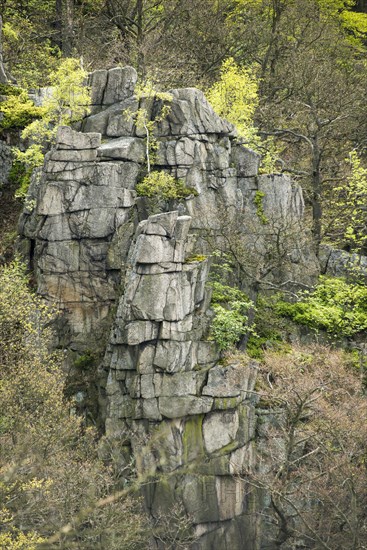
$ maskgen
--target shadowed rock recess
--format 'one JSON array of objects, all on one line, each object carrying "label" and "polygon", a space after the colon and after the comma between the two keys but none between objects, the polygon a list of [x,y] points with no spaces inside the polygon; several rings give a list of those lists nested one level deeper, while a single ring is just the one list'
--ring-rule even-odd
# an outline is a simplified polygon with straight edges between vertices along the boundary
[{"label": "shadowed rock recess", "polygon": [[[81,133],[66,127],[59,128],[55,147],[46,157],[42,172],[34,176],[20,224],[22,245],[35,275],[38,292],[63,311],[61,344],[73,352],[81,354],[97,346],[105,350],[101,371],[101,401],[105,415],[106,438],[124,469],[133,454],[140,478],[153,481],[143,487],[146,506],[153,517],[168,516],[176,503],[191,520],[196,540],[191,547],[198,549],[256,549],[261,547],[259,494],[246,482],[245,473],[256,467],[256,400],[253,393],[256,377],[256,365],[218,364],[219,354],[214,343],[207,339],[211,319],[210,294],[206,286],[209,268],[205,231],[219,232],[223,211],[231,221],[242,220],[244,209],[255,220],[258,208],[255,198],[260,190],[265,215],[302,225],[303,201],[301,190],[285,176],[258,176],[259,156],[238,142],[234,128],[216,115],[202,93],[195,89],[173,90],[167,113],[162,118],[162,100],[137,99],[134,92],[137,77],[134,69],[127,67],[96,71],[90,77],[92,96],[92,114],[81,123]],[[136,127],[132,114],[143,106],[151,120],[156,120],[154,132],[158,148],[153,160],[153,170],[164,170],[196,191],[183,201],[160,203],[161,213],[151,213],[152,202],[137,195],[136,186],[146,173],[145,132]],[[313,255],[295,244],[292,254],[292,270],[304,280],[316,272],[317,264]],[[156,540],[157,548],[166,548],[165,543]]]}]

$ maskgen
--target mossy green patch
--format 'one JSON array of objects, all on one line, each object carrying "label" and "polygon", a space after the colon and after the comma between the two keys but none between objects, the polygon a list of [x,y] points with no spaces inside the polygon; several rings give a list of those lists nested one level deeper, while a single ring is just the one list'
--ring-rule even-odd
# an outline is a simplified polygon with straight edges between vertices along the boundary
[{"label": "mossy green patch", "polygon": [[239,446],[239,442],[237,440],[233,440],[226,445],[222,447],[218,450],[213,453],[212,454],[213,457],[217,457],[220,456],[227,455],[236,450]]},{"label": "mossy green patch", "polygon": [[214,409],[222,410],[226,410],[233,409],[237,407],[241,400],[240,396],[236,397],[225,397],[215,398],[214,401]]},{"label": "mossy green patch", "polygon": [[202,262],[206,260],[207,258],[207,256],[203,255],[192,255],[187,258],[186,258],[185,262],[188,263]]},{"label": "mossy green patch", "polygon": [[200,460],[205,454],[203,440],[202,428],[204,415],[195,415],[189,417],[186,421],[182,438],[183,444],[183,450],[184,462],[188,463],[194,460]]}]

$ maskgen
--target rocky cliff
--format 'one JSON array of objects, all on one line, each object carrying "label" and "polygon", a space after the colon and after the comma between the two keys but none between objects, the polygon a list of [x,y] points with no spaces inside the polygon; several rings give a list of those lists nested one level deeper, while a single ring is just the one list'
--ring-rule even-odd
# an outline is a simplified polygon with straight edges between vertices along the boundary
[{"label": "rocky cliff", "polygon": [[[118,68],[91,74],[92,112],[82,123],[79,132],[63,126],[59,129],[55,148],[47,155],[43,170],[34,177],[20,223],[23,249],[34,272],[39,293],[63,310],[62,346],[80,354],[98,347],[105,352],[100,369],[101,401],[106,428],[106,437],[119,456],[124,469],[134,455],[139,476],[148,483],[144,489],[146,504],[153,518],[168,513],[177,502],[194,527],[196,549],[244,548],[251,550],[260,547],[257,493],[248,486],[244,473],[256,465],[255,433],[256,415],[253,391],[256,378],[256,365],[245,366],[229,361],[223,366],[216,346],[207,338],[211,318],[210,293],[206,286],[209,268],[207,231],[220,248],[223,244],[223,221],[242,227],[258,224],[261,213],[273,227],[282,228],[292,245],[287,253],[287,277],[305,282],[319,269],[312,251],[299,244],[304,209],[301,189],[284,176],[258,175],[260,156],[242,145],[233,127],[216,115],[201,92],[195,89],[172,90],[167,110],[160,98],[134,96],[136,74],[133,68]],[[193,190],[184,200],[159,202],[160,213],[152,213],[152,202],[137,195],[136,186],[146,172],[147,150],[144,130],[134,123],[134,115],[143,107],[152,125],[156,146],[152,170],[164,170]],[[270,282],[281,274],[269,272]],[[155,542],[164,549],[164,542]]]}]

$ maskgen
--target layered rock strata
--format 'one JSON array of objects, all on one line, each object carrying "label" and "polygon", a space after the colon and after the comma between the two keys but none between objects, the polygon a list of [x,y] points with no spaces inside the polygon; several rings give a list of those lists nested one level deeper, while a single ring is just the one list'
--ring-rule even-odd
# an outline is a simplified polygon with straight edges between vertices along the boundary
[{"label": "layered rock strata", "polygon": [[[293,223],[291,278],[303,280],[312,278],[318,268],[314,255],[299,240],[294,229],[302,224],[304,204],[301,191],[287,176],[258,176],[260,156],[242,145],[233,126],[217,116],[199,89],[172,90],[165,115],[162,119],[163,101],[152,98],[137,98],[134,94],[137,75],[132,67],[93,72],[89,82],[92,92],[92,114],[81,123],[82,133],[64,127],[59,129],[56,146],[46,157],[42,174],[34,180],[20,224],[20,234],[23,238],[23,246],[34,268],[39,293],[64,310],[70,338],[64,344],[80,351],[91,336],[102,329],[121,291],[130,244],[137,224],[149,215],[149,206],[135,191],[137,182],[144,176],[146,168],[145,131],[135,125],[134,116],[139,108],[144,109],[148,118],[155,122],[153,130],[158,148],[153,161],[152,170],[163,170],[180,179],[195,192],[179,204],[180,213],[191,216],[191,250],[198,253],[207,251],[205,234],[223,230],[223,219],[229,216],[233,223],[244,225],[257,219],[256,197],[263,196],[263,209],[269,220],[280,220],[285,234],[290,232],[289,225]],[[173,205],[168,203],[160,207],[171,209]]]},{"label": "layered rock strata", "polygon": [[[186,262],[185,250],[191,219],[187,216],[178,216],[177,211],[153,216],[140,223],[131,253],[131,267],[127,276],[125,294],[120,300],[104,363],[108,371],[106,436],[110,442],[123,440],[127,452],[129,444],[138,467],[138,473],[143,482],[147,508],[154,518],[169,517],[175,504],[193,521],[195,548],[256,548],[258,522],[256,518],[256,494],[246,483],[245,472],[254,466],[255,414],[253,392],[256,376],[256,366],[234,363],[218,364],[218,353],[214,343],[206,339],[210,317],[208,291],[206,287],[208,260]],[[158,547],[163,549],[171,534],[167,531]]]},{"label": "layered rock strata", "polygon": [[[300,188],[283,175],[258,175],[260,157],[237,140],[235,128],[217,116],[200,91],[193,89],[172,90],[168,105],[157,98],[135,96],[136,71],[129,67],[94,72],[90,78],[92,94],[91,114],[80,124],[81,133],[66,127],[59,128],[55,148],[47,154],[42,172],[35,174],[19,225],[23,250],[35,275],[38,292],[63,311],[62,345],[80,354],[99,346],[104,352],[101,393],[104,397],[106,437],[123,472],[133,454],[144,486],[147,507],[153,517],[169,517],[175,502],[194,525],[195,548],[202,550],[226,548],[256,550],[259,544],[256,493],[246,482],[246,474],[254,466],[255,409],[252,395],[257,368],[234,363],[219,364],[217,350],[207,338],[211,316],[207,288],[208,260],[203,257],[208,249],[208,232],[218,247],[223,245],[223,222],[242,228],[248,239],[261,225],[264,230],[256,235],[256,244],[266,261],[266,240],[270,234],[289,247],[281,258],[288,271],[270,274],[306,282],[317,272],[318,266],[311,249],[300,242],[304,205]],[[178,203],[160,202],[162,213],[151,216],[149,201],[137,196],[136,186],[146,173],[146,144],[144,130],[136,126],[134,115],[142,108],[152,124],[157,146],[151,169],[165,171],[193,189],[193,194]]]}]

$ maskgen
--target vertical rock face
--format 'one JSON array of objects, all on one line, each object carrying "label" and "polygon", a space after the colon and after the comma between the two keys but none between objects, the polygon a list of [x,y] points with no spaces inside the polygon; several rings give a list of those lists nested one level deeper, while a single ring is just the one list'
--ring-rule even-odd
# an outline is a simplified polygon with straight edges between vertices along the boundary
[{"label": "vertical rock face", "polygon": [[[100,343],[105,350],[102,368],[106,434],[123,460],[133,453],[141,479],[151,482],[145,486],[146,505],[153,517],[167,516],[177,501],[194,526],[197,550],[228,548],[254,550],[258,547],[256,494],[246,483],[243,473],[252,469],[255,461],[255,411],[252,396],[256,374],[254,365],[218,364],[218,354],[214,344],[207,339],[210,320],[209,297],[205,285],[209,269],[204,235],[209,230],[216,238],[224,218],[239,226],[259,219],[259,212],[284,232],[301,226],[304,206],[301,190],[284,176],[258,176],[260,156],[238,142],[234,128],[216,115],[200,91],[193,89],[172,90],[168,109],[162,117],[162,100],[135,97],[136,72],[131,67],[94,72],[90,78],[92,93],[92,113],[81,123],[82,133],[63,127],[59,129],[55,148],[47,155],[42,172],[34,177],[20,224],[23,249],[28,255],[40,293],[64,312],[63,344],[80,353]],[[178,205],[164,204],[162,213],[151,216],[147,204],[136,194],[136,185],[146,173],[145,132],[135,126],[133,114],[143,106],[154,125],[157,148],[152,169],[163,170],[196,191]],[[306,256],[291,233],[293,269],[301,282],[317,272],[317,263],[311,249]]]},{"label": "vertical rock face", "polygon": [[[172,90],[166,116],[161,118],[162,100],[137,99],[133,92],[138,77],[132,67],[95,71],[90,77],[92,96],[92,114],[82,122],[83,132],[76,132],[68,128],[60,128],[55,148],[47,155],[42,175],[34,181],[20,225],[20,232],[35,269],[39,292],[65,311],[70,334],[68,344],[78,350],[101,327],[118,298],[130,244],[137,223],[149,214],[136,194],[135,185],[144,176],[146,157],[144,131],[134,125],[134,113],[142,106],[152,120],[156,120],[154,131],[158,149],[154,159],[153,169],[166,171],[196,191],[180,205],[180,212],[191,217],[191,233],[197,236],[192,242],[196,253],[206,250],[200,235],[218,230],[224,215],[242,224],[244,207],[249,220],[256,218],[255,198],[260,191],[263,195],[264,210],[267,216],[301,223],[304,209],[301,190],[285,176],[258,176],[260,156],[237,141],[234,127],[217,116],[199,89]],[[298,246],[292,266],[301,280],[317,271],[316,261],[312,253],[305,256]]]},{"label": "vertical rock face", "polygon": [[0,188],[7,183],[8,176],[11,168],[12,163],[12,159],[11,148],[4,142],[0,140]]},{"label": "vertical rock face", "polygon": [[104,362],[108,375],[106,388],[107,404],[106,437],[111,441],[124,437],[137,461],[139,474],[147,484],[144,490],[147,506],[153,517],[170,514],[173,502],[180,503],[184,512],[192,519],[197,540],[195,547],[202,549],[233,547],[240,549],[247,540],[247,548],[256,548],[255,495],[240,476],[253,463],[255,418],[252,394],[256,377],[256,367],[237,364],[217,365],[218,356],[215,344],[206,339],[210,317],[208,291],[205,286],[209,260],[186,262],[185,250],[191,219],[175,211],[149,217],[139,225],[131,253],[131,267],[127,276],[125,294],[120,300]]},{"label": "vertical rock face", "polygon": [[64,310],[72,332],[71,341],[74,347],[86,340],[86,336],[99,328],[116,299],[121,271],[128,250],[119,250],[116,241],[122,230],[125,238],[131,238],[133,231],[130,227],[130,211],[137,193],[133,190],[139,167],[133,162],[99,162],[96,156],[102,140],[99,133],[82,134],[63,126],[58,131],[56,148],[47,154],[42,174],[32,184],[31,193],[20,223],[21,234],[26,237],[31,251],[38,284],[38,292]]}]

